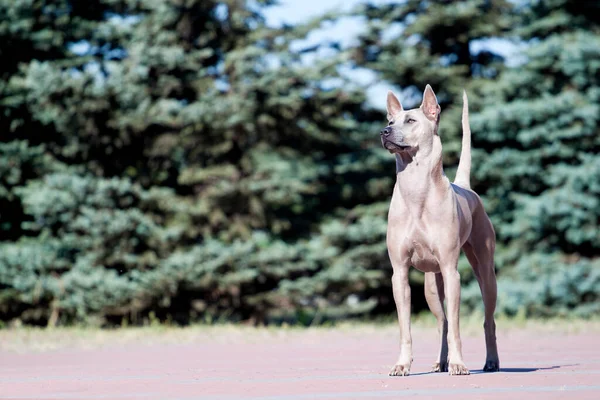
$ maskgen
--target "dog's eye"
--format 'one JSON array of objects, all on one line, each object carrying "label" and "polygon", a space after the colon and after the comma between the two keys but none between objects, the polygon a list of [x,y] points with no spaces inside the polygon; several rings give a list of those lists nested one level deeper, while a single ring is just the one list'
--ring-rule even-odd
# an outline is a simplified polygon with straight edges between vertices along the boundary
[{"label": "dog's eye", "polygon": [[412,118],[408,118],[406,121],[406,123],[412,124],[412,123],[416,122],[416,120]]},{"label": "dog's eye", "polygon": [[394,122],[396,121],[392,120],[390,121],[389,121],[388,125],[390,126],[394,124]]}]

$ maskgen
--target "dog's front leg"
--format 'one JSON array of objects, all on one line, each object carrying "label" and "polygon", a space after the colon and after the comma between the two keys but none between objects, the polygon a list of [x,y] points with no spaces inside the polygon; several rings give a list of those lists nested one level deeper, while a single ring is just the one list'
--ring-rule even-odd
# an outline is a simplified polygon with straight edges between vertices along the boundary
[{"label": "dog's front leg", "polygon": [[458,253],[455,259],[450,263],[446,264],[441,267],[447,304],[448,336],[448,371],[450,375],[467,375],[470,373],[463,361],[462,352],[462,346],[460,337],[459,326],[460,296],[460,276],[457,269]]},{"label": "dog's front leg", "polygon": [[400,354],[397,362],[388,375],[393,376],[405,376],[409,375],[412,362],[412,344],[410,320],[411,304],[411,291],[408,278],[409,265],[404,265],[398,266],[394,265],[394,270],[392,278],[393,295],[396,305],[400,330]]}]

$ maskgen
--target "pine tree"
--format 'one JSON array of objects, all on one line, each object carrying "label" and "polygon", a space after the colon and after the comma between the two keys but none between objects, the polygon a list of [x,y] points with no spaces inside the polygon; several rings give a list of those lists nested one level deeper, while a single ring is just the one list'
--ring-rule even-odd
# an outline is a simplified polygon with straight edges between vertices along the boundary
[{"label": "pine tree", "polygon": [[26,210],[23,198],[26,186],[38,184],[44,177],[56,174],[80,174],[84,170],[78,165],[70,165],[61,153],[65,143],[50,123],[53,115],[35,116],[36,110],[32,107],[30,87],[40,85],[58,85],[50,80],[28,81],[28,73],[31,66],[55,63],[73,72],[100,56],[100,52],[83,58],[74,53],[72,46],[84,40],[108,53],[119,46],[111,38],[111,32],[102,29],[106,14],[122,11],[122,4],[114,1],[59,1],[27,0],[5,1],[0,2],[0,54],[3,60],[0,70],[0,211],[0,238],[3,252],[0,267],[0,288],[1,292],[0,313],[4,319],[19,317],[28,322],[48,322],[51,297],[46,289],[51,279],[70,267],[69,246],[59,246],[45,233],[39,236],[34,227],[45,221],[35,219],[36,213]]},{"label": "pine tree", "polygon": [[[20,106],[39,129],[41,142],[49,155],[67,165],[67,170],[49,170],[9,188],[24,213],[17,221],[25,232],[18,241],[5,243],[0,261],[1,282],[7,294],[1,309],[5,318],[19,317],[31,323],[58,323],[92,320],[119,322],[123,317],[138,321],[152,311],[159,317],[187,321],[196,318],[262,319],[278,307],[287,315],[306,304],[341,304],[354,289],[346,276],[337,294],[319,281],[338,252],[319,231],[320,224],[336,209],[366,196],[344,181],[351,160],[343,157],[362,143],[350,134],[359,130],[364,95],[358,90],[324,84],[340,78],[335,57],[306,65],[301,59],[320,49],[290,51],[290,42],[307,34],[315,25],[272,29],[265,26],[256,3],[189,1],[182,5],[174,1],[121,3],[106,2],[115,8],[103,11],[104,18],[88,22],[94,29],[85,30],[76,43],[64,39],[65,55],[31,60],[11,81],[21,91]],[[75,30],[82,18],[65,10],[66,31]],[[30,132],[13,125],[14,134],[29,140]],[[309,291],[296,291],[294,283],[308,281]],[[31,254],[47,254],[41,261]],[[109,36],[110,46],[100,45]]]},{"label": "pine tree", "polygon": [[[513,313],[522,302],[532,314],[546,314],[574,308],[582,315],[593,311],[597,292],[597,182],[589,172],[598,164],[593,149],[597,144],[596,20],[573,2],[534,2],[519,9],[522,27],[511,34],[533,41],[527,53],[528,62],[505,73],[498,54],[472,51],[477,41],[497,36],[520,20],[509,17],[512,4],[499,1],[421,2],[409,1],[389,6],[366,6],[357,12],[367,17],[368,29],[357,45],[345,49],[332,42],[299,50],[296,43],[322,24],[320,19],[297,26],[266,27],[261,11],[273,1],[86,1],[0,0],[0,53],[7,62],[0,66],[0,219],[0,318],[40,324],[142,322],[150,317],[181,322],[218,319],[264,321],[287,319],[304,322],[391,310],[390,268],[385,246],[386,216],[393,182],[393,162],[377,141],[384,111],[365,108],[365,90],[339,71],[342,65],[372,68],[384,79],[405,89],[405,106],[415,105],[411,94],[431,82],[443,106],[441,133],[449,165],[455,164],[459,146],[459,108],[453,105],[465,85],[474,90],[472,104],[485,106],[473,119],[475,157],[474,180],[499,231],[498,265],[507,279],[500,284],[512,301],[500,301],[502,310]],[[464,291],[468,307],[476,307],[476,285]],[[460,264],[465,282],[473,280],[464,265]],[[425,306],[416,298],[415,311]]]},{"label": "pine tree", "polygon": [[473,131],[479,138],[476,147],[482,150],[477,156],[475,173],[490,210],[500,243],[498,262],[500,273],[500,308],[511,315],[522,309],[528,315],[567,315],[574,312],[582,316],[599,312],[600,284],[600,239],[598,235],[600,218],[600,157],[597,150],[600,146],[600,83],[598,71],[600,64],[600,27],[596,3],[561,0],[541,0],[523,3],[518,10],[522,20],[512,34],[527,43],[519,63],[501,74],[498,80],[482,87],[479,100],[484,104],[483,110],[472,118]]},{"label": "pine tree", "polygon": [[109,11],[108,2],[83,2],[88,6],[82,7],[82,2],[31,0],[0,0],[0,56],[3,60],[0,66],[0,138],[3,160],[7,171],[2,176],[2,190],[0,194],[0,206],[2,221],[0,228],[0,240],[8,239],[13,240],[24,234],[20,223],[25,217],[20,202],[12,189],[27,181],[41,176],[48,170],[59,168],[55,161],[50,161],[51,156],[45,152],[49,137],[55,137],[54,133],[48,131],[44,125],[32,117],[28,102],[28,94],[24,78],[24,70],[28,64],[34,61],[60,60],[65,68],[83,62],[75,57],[68,45],[88,37],[97,27],[105,12]]}]

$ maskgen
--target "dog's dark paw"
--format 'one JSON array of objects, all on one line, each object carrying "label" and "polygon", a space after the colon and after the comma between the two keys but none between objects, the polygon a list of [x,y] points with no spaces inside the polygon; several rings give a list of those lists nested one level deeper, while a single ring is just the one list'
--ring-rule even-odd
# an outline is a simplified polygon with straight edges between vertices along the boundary
[{"label": "dog's dark paw", "polygon": [[410,364],[405,365],[403,364],[396,364],[391,370],[389,373],[389,376],[408,376],[410,373]]},{"label": "dog's dark paw", "polygon": [[448,365],[447,363],[443,363],[437,362],[433,364],[432,368],[432,372],[448,372]]},{"label": "dog's dark paw", "polygon": [[450,375],[468,375],[471,373],[463,363],[450,363],[448,369],[449,376]]},{"label": "dog's dark paw", "polygon": [[500,370],[499,361],[499,360],[495,359],[497,360],[486,360],[486,362],[483,368],[483,371],[486,372],[496,372]]}]

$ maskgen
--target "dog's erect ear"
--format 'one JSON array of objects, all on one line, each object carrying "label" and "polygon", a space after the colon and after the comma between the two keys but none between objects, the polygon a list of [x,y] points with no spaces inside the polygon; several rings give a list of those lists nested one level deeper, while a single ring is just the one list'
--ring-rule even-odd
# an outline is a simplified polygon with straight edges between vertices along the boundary
[{"label": "dog's erect ear", "polygon": [[439,105],[435,94],[433,90],[429,84],[427,84],[423,95],[423,101],[420,107],[427,118],[433,121],[437,121],[438,116],[441,110]]},{"label": "dog's erect ear", "polygon": [[397,97],[396,97],[392,91],[388,91],[387,98],[387,117],[388,121],[391,121],[397,113],[401,112],[403,109],[401,104]]}]

